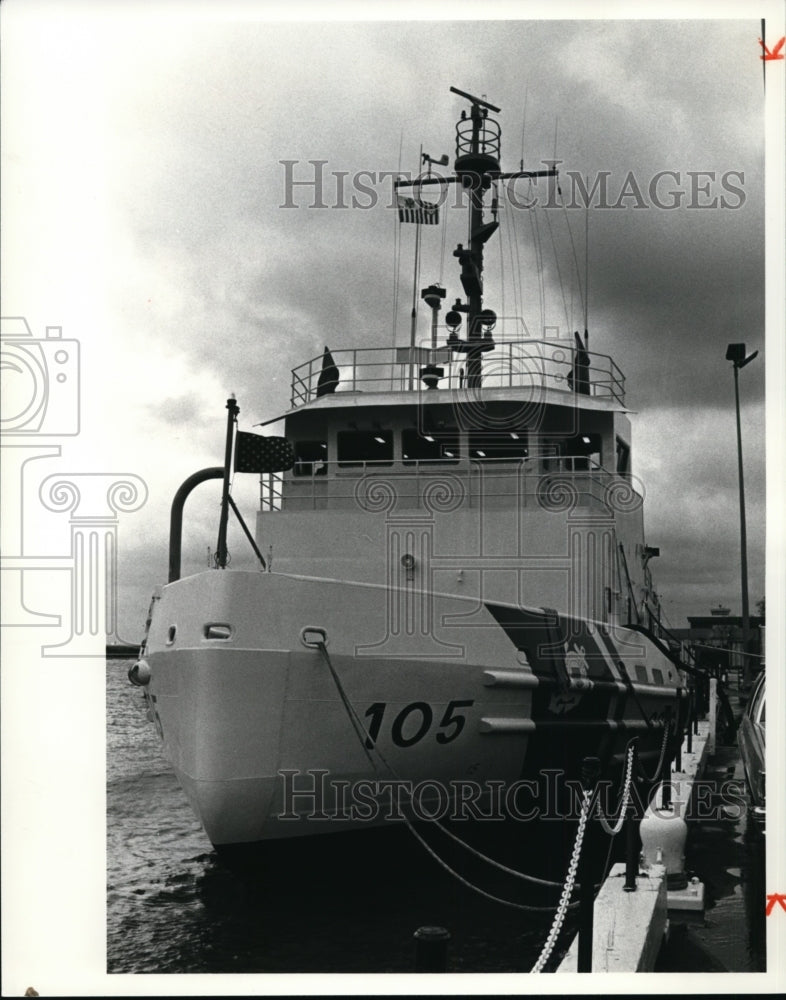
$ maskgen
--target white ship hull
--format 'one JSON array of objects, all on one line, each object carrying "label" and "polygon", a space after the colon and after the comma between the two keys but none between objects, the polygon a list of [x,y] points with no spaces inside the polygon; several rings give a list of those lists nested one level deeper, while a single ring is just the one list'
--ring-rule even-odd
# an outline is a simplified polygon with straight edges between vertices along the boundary
[{"label": "white ship hull", "polygon": [[[268,573],[209,571],[166,586],[154,607],[145,656],[151,678],[145,691],[168,757],[212,843],[219,846],[362,829],[399,819],[389,787],[399,784],[398,806],[410,807],[412,790],[421,815],[476,817],[520,779],[538,780],[538,767],[563,768],[575,780],[582,756],[597,755],[608,765],[618,762],[631,735],[639,735],[642,752],[658,755],[665,718],[679,711],[679,672],[656,644],[628,629],[575,621],[559,651],[549,651],[545,614],[457,597],[409,592],[407,599],[421,605],[418,613],[393,618],[419,627],[389,631],[391,591],[386,587]],[[376,745],[368,754],[350,719],[351,707]],[[325,633],[327,655],[303,643],[319,634],[303,630],[317,628]],[[559,682],[559,658],[573,681],[570,689]],[[633,681],[626,681],[617,664],[621,659]]]}]

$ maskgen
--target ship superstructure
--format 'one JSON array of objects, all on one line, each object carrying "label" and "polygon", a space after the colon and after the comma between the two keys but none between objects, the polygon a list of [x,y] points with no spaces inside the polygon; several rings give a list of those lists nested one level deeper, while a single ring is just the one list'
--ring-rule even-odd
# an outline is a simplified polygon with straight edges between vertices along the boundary
[{"label": "ship superstructure", "polygon": [[[660,757],[676,735],[685,692],[677,660],[649,629],[658,607],[647,564],[658,551],[645,544],[642,494],[633,475],[624,376],[610,357],[590,351],[587,331],[541,339],[503,335],[483,298],[484,247],[498,229],[495,184],[534,172],[501,173],[497,107],[457,90],[469,104],[457,126],[454,174],[417,182],[459,184],[469,206],[468,239],[455,250],[463,293],[439,320],[447,290],[432,284],[421,293],[432,312],[431,337],[422,345],[326,349],[292,371],[291,408],[285,416],[283,440],[243,435],[244,461],[261,474],[261,501],[253,543],[261,564],[258,572],[226,569],[226,522],[230,512],[229,472],[238,466],[237,406],[229,400],[226,464],[193,477],[176,502],[169,582],[155,597],[141,659],[131,674],[144,688],[169,757],[212,842],[217,846],[327,833],[385,822],[384,809],[369,817],[345,806],[362,784],[369,809],[379,777],[433,785],[427,801],[453,796],[458,782],[474,781],[482,802],[490,786],[534,777],[547,766],[574,776],[583,757],[596,755],[609,772],[619,768],[630,738],[638,737],[641,757]],[[224,478],[224,499],[217,568],[180,580],[178,521],[186,493],[197,481]]]}]

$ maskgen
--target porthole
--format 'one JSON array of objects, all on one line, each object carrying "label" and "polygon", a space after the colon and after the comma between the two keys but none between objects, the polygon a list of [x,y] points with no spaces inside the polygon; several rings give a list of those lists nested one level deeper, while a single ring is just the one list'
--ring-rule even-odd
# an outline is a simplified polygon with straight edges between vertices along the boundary
[{"label": "porthole", "polygon": [[234,630],[230,624],[224,623],[208,623],[203,626],[203,636],[205,639],[212,640],[226,641],[232,638]]}]

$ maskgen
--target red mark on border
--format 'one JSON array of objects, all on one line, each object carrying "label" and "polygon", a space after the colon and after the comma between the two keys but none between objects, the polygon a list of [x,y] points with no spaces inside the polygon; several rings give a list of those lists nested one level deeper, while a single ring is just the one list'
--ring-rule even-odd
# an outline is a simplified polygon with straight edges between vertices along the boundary
[{"label": "red mark on border", "polygon": [[766,916],[770,916],[777,902],[786,912],[786,894],[774,893],[776,894],[767,894]]},{"label": "red mark on border", "polygon": [[781,51],[786,43],[786,36],[785,36],[779,40],[771,52],[762,39],[758,39],[764,53],[759,57],[764,61],[777,60],[784,60],[784,53]]}]

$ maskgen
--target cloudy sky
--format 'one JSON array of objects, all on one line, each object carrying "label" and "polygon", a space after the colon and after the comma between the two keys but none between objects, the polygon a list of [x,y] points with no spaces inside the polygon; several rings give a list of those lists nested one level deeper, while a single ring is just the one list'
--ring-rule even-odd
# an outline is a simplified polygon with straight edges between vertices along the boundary
[{"label": "cloudy sky", "polygon": [[[607,179],[607,207],[590,211],[589,322],[591,349],[612,355],[625,373],[634,430],[634,471],[645,484],[647,541],[662,551],[653,572],[672,625],[722,602],[739,614],[739,521],[732,371],[724,356],[728,342],[744,341],[760,357],[740,374],[748,518],[751,610],[764,592],[764,97],[758,18],[716,20],[450,20],[477,11],[457,4],[436,8],[440,21],[265,23],[266,4],[226,7],[238,16],[219,18],[194,5],[12,3],[3,12],[14,43],[3,50],[3,315],[25,316],[37,338],[52,324],[82,345],[82,431],[62,442],[62,456],[45,469],[137,474],[148,485],[148,502],[119,520],[120,635],[139,640],[151,591],[166,578],[169,503],[176,488],[192,471],[222,462],[226,396],[236,392],[245,429],[288,408],[290,368],[331,348],[406,344],[411,286],[411,229],[403,232],[398,313],[394,313],[395,227],[387,182],[373,208],[337,208],[334,173],[347,171],[347,202],[355,172],[416,169],[420,143],[431,155],[453,154],[454,124],[464,103],[449,92],[450,85],[483,96],[501,108],[503,168],[539,167],[556,152],[562,170]],[[503,256],[506,295],[490,276],[486,303],[505,315],[520,310],[533,337],[544,321],[563,330],[582,325],[581,294],[568,238],[573,235],[584,281],[584,211],[537,212],[543,243],[545,311],[542,315],[531,214],[521,208],[508,219],[519,242],[523,304],[514,300],[509,237],[488,247],[489,274]],[[198,569],[215,543],[218,492],[205,485],[189,503],[183,569]],[[324,209],[310,208],[309,190],[297,189],[287,210],[283,160],[296,160],[295,179],[308,178],[310,159],[325,160]],[[450,253],[466,223],[450,221],[443,281],[451,298],[462,294]],[[423,282],[440,280],[440,235],[424,232]],[[252,475],[237,484],[235,497],[252,522],[257,484]],[[742,13],[742,8],[706,3],[704,12]],[[241,565],[246,545],[236,534],[229,542]]]}]

